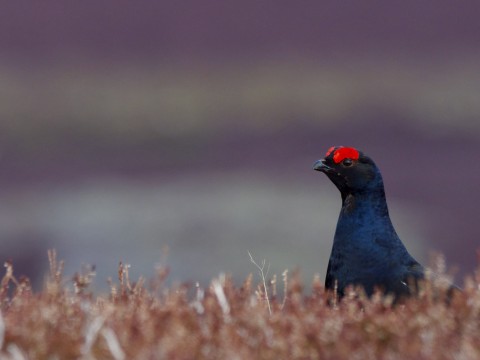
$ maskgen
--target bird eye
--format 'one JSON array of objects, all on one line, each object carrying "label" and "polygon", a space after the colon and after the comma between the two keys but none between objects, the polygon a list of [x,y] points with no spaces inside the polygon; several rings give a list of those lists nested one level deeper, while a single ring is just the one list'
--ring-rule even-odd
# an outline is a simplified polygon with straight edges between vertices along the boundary
[{"label": "bird eye", "polygon": [[353,160],[349,158],[345,158],[347,159],[344,159],[342,163],[345,167],[349,167],[353,165]]}]

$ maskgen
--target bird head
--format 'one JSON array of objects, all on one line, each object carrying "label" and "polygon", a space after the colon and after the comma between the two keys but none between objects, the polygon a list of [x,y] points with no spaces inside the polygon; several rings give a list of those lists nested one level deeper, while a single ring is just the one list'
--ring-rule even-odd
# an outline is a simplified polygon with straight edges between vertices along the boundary
[{"label": "bird head", "polygon": [[324,158],[315,162],[313,169],[325,173],[340,191],[342,195],[373,191],[383,188],[383,181],[380,173],[374,162],[367,156],[360,151],[351,147],[336,146],[330,148],[327,152]]}]

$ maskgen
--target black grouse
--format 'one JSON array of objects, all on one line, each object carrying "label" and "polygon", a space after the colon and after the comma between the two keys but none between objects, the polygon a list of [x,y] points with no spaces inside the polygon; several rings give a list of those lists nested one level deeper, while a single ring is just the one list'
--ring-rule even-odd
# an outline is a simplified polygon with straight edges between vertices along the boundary
[{"label": "black grouse", "polygon": [[333,246],[329,261],[325,283],[326,288],[332,290],[336,288],[339,296],[343,296],[345,288],[349,285],[361,286],[369,296],[378,288],[384,292],[392,294],[397,298],[409,295],[415,291],[418,280],[423,278],[425,270],[409,253],[395,231],[389,216],[381,173],[371,158],[354,148],[337,146],[330,148],[326,154],[325,158],[317,161],[313,168],[326,174],[340,191],[342,200],[342,205],[334,237]]}]

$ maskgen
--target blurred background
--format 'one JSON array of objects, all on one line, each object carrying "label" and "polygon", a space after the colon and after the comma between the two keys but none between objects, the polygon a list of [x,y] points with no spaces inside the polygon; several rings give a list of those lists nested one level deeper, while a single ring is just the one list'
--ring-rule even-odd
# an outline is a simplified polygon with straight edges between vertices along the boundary
[{"label": "blurred background", "polygon": [[393,222],[412,255],[425,264],[433,252],[445,253],[448,269],[456,269],[459,282],[476,267],[476,251],[479,245],[480,121],[480,4],[475,1],[302,1],[226,1],[88,0],[72,2],[18,0],[3,3],[0,15],[0,259],[13,259],[16,275],[28,275],[39,288],[48,267],[47,249],[55,248],[69,278],[85,264],[97,265],[96,290],[107,290],[107,277],[116,278],[118,261],[131,264],[131,277],[152,276],[166,246],[172,281],[200,281],[203,285],[223,271],[240,281],[256,270],[249,260],[247,249],[259,262],[264,258],[271,264],[270,274],[298,268],[307,284],[315,273],[325,274],[340,204],[340,194],[324,175],[310,169],[331,145],[355,146],[373,157],[383,172]]}]

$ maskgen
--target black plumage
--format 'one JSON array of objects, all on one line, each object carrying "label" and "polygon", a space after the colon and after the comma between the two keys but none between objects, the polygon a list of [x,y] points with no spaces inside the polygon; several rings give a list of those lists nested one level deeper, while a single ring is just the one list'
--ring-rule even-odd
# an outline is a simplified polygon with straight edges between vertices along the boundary
[{"label": "black plumage", "polygon": [[378,168],[371,158],[354,148],[342,147],[331,147],[324,158],[314,163],[314,169],[325,173],[341,192],[342,205],[335,233],[332,251],[330,256],[325,283],[327,289],[337,289],[338,294],[342,296],[347,285],[362,286],[367,294],[371,295],[376,288],[399,297],[411,294],[416,289],[418,280],[424,278],[425,268],[421,265],[411,256],[398,236],[390,219],[387,205],[382,177]]}]

